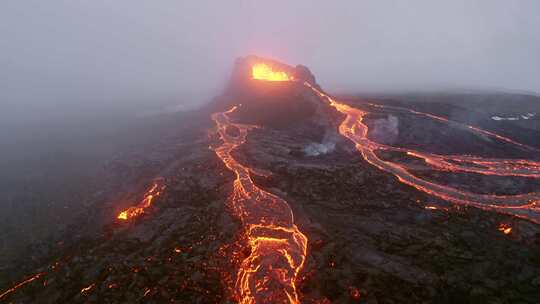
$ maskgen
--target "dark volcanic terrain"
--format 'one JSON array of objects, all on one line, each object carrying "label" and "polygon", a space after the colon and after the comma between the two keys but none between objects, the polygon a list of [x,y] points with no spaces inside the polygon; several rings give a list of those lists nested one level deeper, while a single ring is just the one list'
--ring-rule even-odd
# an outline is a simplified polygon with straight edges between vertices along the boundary
[{"label": "dark volcanic terrain", "polygon": [[[242,263],[252,252],[244,221],[234,211],[235,175],[215,152],[224,142],[211,118],[211,113],[227,111],[231,121],[241,126],[251,125],[245,141],[232,151],[232,158],[250,170],[250,178],[257,187],[287,202],[294,215],[294,223],[308,239],[305,261],[295,282],[300,303],[540,303],[540,231],[538,206],[534,205],[519,215],[455,203],[403,183],[395,176],[369,163],[350,140],[341,135],[338,129],[345,117],[302,82],[318,87],[313,76],[304,66],[293,67],[254,57],[238,60],[229,87],[207,107],[192,114],[175,132],[159,135],[160,140],[138,157],[126,155],[106,167],[110,182],[101,195],[91,200],[81,217],[53,238],[31,246],[0,273],[0,301],[18,303],[235,303],[239,297],[235,280]],[[458,105],[448,95],[436,103],[412,99],[408,96],[376,99],[344,98],[346,104],[369,112],[363,121],[369,128],[368,137],[373,141],[390,146],[444,155],[473,155],[488,158],[506,159],[515,164],[517,159],[540,162],[538,116],[527,120],[532,125],[489,119],[495,111],[476,119],[458,113],[481,112],[486,100],[475,111]],[[540,167],[519,171],[530,176],[495,175],[434,169],[422,160],[398,151],[376,150],[378,158],[409,166],[412,173],[429,181],[474,193],[508,195],[531,193],[531,204],[538,202]],[[294,81],[266,81],[251,79],[251,66],[261,60],[294,76]],[[116,218],[120,212],[145,200],[145,193],[156,180],[163,184],[164,190],[150,199],[151,205],[140,215],[124,220]],[[525,148],[471,131],[460,124],[470,124],[508,137],[531,147]],[[407,108],[452,119],[458,123],[447,123],[395,109],[375,107],[369,103]],[[226,131],[231,138],[239,138],[242,130],[232,124]],[[511,95],[504,95],[508,103],[516,102]],[[527,112],[540,111],[528,104]],[[467,96],[459,101],[467,104]]]}]

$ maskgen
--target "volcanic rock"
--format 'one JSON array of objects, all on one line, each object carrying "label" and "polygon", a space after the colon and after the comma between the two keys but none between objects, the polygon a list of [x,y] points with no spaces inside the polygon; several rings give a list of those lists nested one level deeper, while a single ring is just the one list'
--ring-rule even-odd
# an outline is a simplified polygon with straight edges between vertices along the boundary
[{"label": "volcanic rock", "polygon": [[[329,106],[301,82],[305,81],[318,88],[315,78],[307,67],[286,65],[272,60],[251,56],[237,60],[227,89],[187,125],[188,115],[181,117],[183,123],[176,126],[190,134],[177,131],[162,137],[162,143],[139,152],[139,156],[124,155],[108,166],[111,191],[105,200],[102,196],[76,225],[72,225],[61,242],[46,242],[35,262],[20,261],[0,278],[1,287],[8,287],[33,273],[46,272],[43,276],[6,297],[6,301],[17,303],[235,303],[235,275],[241,262],[250,254],[241,224],[235,216],[229,200],[236,178],[211,148],[219,147],[223,142],[217,135],[210,114],[238,108],[229,114],[232,123],[255,125],[249,131],[246,142],[230,153],[238,162],[250,169],[250,176],[256,186],[285,200],[293,211],[295,224],[308,238],[307,258],[296,283],[301,303],[537,303],[540,298],[540,227],[525,219],[469,207],[459,207],[403,184],[394,176],[366,162],[353,143],[338,134],[337,129],[344,117]],[[480,152],[502,157],[510,155],[531,156],[522,151],[511,154],[509,148],[468,135],[471,145],[458,145],[464,130],[449,129],[441,123],[394,112],[400,124],[392,124],[393,144],[441,152],[464,153]],[[142,216],[131,221],[119,221],[115,216],[142,194],[156,176],[163,178],[166,188]],[[431,174],[424,163],[408,161],[416,166],[418,175],[457,185],[467,184],[477,192],[491,192],[494,180],[467,175]],[[296,81],[268,82],[251,79],[251,65],[264,62],[293,76]],[[509,183],[497,182],[501,191],[515,193],[538,185],[526,178],[502,177],[517,182]],[[317,154],[305,154],[306,147],[331,144],[333,148]],[[404,159],[403,153],[383,152],[379,156],[384,159]],[[240,129],[232,125],[225,132],[232,137],[238,137]],[[366,120],[371,125],[388,113],[378,113]],[[498,229],[502,222],[513,229],[508,235]],[[360,108],[366,107],[366,102],[350,99],[349,103]],[[443,135],[450,139],[428,145]]]}]

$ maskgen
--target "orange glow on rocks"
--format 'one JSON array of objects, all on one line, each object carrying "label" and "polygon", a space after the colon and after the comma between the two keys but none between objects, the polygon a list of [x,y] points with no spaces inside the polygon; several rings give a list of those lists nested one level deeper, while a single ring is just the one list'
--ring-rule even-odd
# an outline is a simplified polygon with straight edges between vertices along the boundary
[{"label": "orange glow on rocks", "polygon": [[359,301],[361,298],[361,291],[357,288],[353,286],[349,287],[349,294],[352,299],[356,301]]},{"label": "orange glow on rocks", "polygon": [[165,188],[162,180],[156,180],[153,184],[151,188],[144,194],[144,198],[137,206],[133,206],[123,211],[118,214],[117,219],[122,220],[128,220],[139,216],[145,212],[145,209],[149,208],[152,204],[153,200],[160,195]]},{"label": "orange glow on rocks", "polygon": [[96,284],[94,283],[92,283],[92,284],[86,287],[81,289],[80,293],[84,293],[88,292],[94,288]]},{"label": "orange glow on rocks", "polygon": [[[231,152],[246,141],[247,132],[254,127],[248,125],[232,123],[227,115],[234,111],[236,106],[226,112],[216,113],[211,116],[216,124],[223,144],[213,150],[228,168],[235,173],[236,177],[229,201],[236,216],[241,220],[249,247],[249,256],[243,260],[237,273],[234,289],[237,300],[242,304],[255,303],[299,303],[299,299],[296,284],[298,275],[304,264],[307,252],[307,238],[294,223],[293,213],[286,201],[275,195],[258,188],[252,180],[250,174],[251,168],[241,164],[232,156]],[[231,126],[238,128],[239,133],[236,137],[225,131]]]},{"label": "orange glow on rocks", "polygon": [[[364,118],[369,112],[339,102],[305,82],[304,85],[310,88],[320,97],[339,112],[345,115],[345,118],[339,127],[339,133],[353,142],[360,153],[367,162],[383,171],[393,174],[399,181],[413,187],[418,190],[456,204],[470,206],[485,210],[498,212],[529,220],[536,223],[540,223],[540,192],[535,192],[516,195],[502,195],[480,194],[464,191],[424,179],[412,174],[409,167],[405,165],[383,160],[374,153],[379,150],[403,152],[410,156],[423,159],[436,170],[470,172],[486,175],[507,176],[520,176],[532,178],[540,178],[540,163],[526,160],[490,159],[475,156],[445,155],[436,155],[407,149],[388,146],[373,141],[368,138],[368,127],[364,122]],[[472,132],[476,132],[530,151],[537,149],[516,142],[508,138],[472,126],[464,125]],[[426,116],[444,122],[449,122],[448,119],[426,113],[391,106],[368,104],[368,105],[382,108],[386,107],[408,111],[413,114]],[[433,209],[428,206],[426,209]]]},{"label": "orange glow on rocks", "polygon": [[512,227],[507,224],[500,224],[498,228],[498,230],[506,235],[510,234],[512,231]]},{"label": "orange glow on rocks", "polygon": [[10,294],[14,292],[20,288],[38,279],[46,274],[47,273],[41,272],[36,274],[35,274],[10,288],[0,294],[0,300],[6,297]]},{"label": "orange glow on rocks", "polygon": [[282,71],[274,71],[272,67],[266,64],[262,63],[257,63],[252,66],[252,75],[253,79],[259,80],[272,81],[291,81],[295,78]]}]

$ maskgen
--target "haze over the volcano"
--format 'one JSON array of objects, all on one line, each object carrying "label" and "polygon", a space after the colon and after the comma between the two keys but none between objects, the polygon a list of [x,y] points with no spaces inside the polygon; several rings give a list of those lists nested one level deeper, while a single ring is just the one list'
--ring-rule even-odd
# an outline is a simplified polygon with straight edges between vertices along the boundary
[{"label": "haze over the volcano", "polygon": [[[244,304],[377,303],[537,303],[540,296],[540,148],[540,96],[495,92],[424,92],[435,85],[425,80],[410,93],[387,94],[407,87],[405,78],[392,86],[382,84],[394,80],[363,71],[348,73],[367,62],[344,57],[317,65],[331,76],[335,65],[344,76],[334,78],[358,94],[333,94],[340,89],[299,60],[295,62],[242,53],[228,73],[219,72],[224,61],[220,46],[232,53],[237,38],[214,46],[214,55],[196,51],[174,64],[172,41],[188,44],[186,39],[140,43],[134,54],[150,46],[164,56],[132,60],[130,51],[115,53],[109,63],[132,64],[121,72],[101,66],[102,74],[93,79],[80,75],[65,80],[62,87],[74,94],[69,107],[59,98],[48,111],[22,103],[20,107],[43,122],[58,117],[58,124],[25,125],[33,117],[13,117],[28,133],[0,127],[10,140],[2,140],[0,225],[0,300],[16,303],[240,303]],[[268,22],[287,33],[278,39],[268,36],[269,50],[254,53],[282,52],[278,56],[293,58],[298,51],[276,42],[302,29],[280,21],[277,13]],[[87,65],[89,74],[100,70],[85,60],[72,61],[66,52],[65,71]],[[197,21],[186,28],[186,35],[209,38],[211,31],[198,33]],[[203,95],[213,93],[212,86],[222,87],[209,103],[202,105]],[[202,106],[194,110],[175,111],[191,102]],[[378,84],[388,93],[368,95]],[[84,83],[89,91],[76,93],[81,87],[74,84]],[[59,80],[41,75],[43,83]],[[46,44],[53,49],[58,46],[51,40]],[[409,85],[421,79],[410,77]],[[118,83],[129,84],[112,90]],[[369,75],[370,84],[360,76]],[[36,94],[30,86],[25,93]]]},{"label": "haze over the volcano", "polygon": [[537,15],[540,5],[537,1],[454,1],[441,3],[432,1],[396,2],[364,1],[278,1],[266,2],[244,1],[166,1],[159,4],[140,1],[8,1],[3,2],[0,14],[2,38],[0,64],[2,120],[31,120],[63,117],[69,113],[100,113],[116,110],[148,110],[171,104],[201,102],[219,92],[232,66],[233,58],[249,54],[273,57],[291,63],[300,62],[309,67],[319,78],[321,85],[329,89],[362,90],[410,90],[458,87],[495,87],[539,92],[540,64],[538,56],[540,45],[537,32],[540,25]]}]

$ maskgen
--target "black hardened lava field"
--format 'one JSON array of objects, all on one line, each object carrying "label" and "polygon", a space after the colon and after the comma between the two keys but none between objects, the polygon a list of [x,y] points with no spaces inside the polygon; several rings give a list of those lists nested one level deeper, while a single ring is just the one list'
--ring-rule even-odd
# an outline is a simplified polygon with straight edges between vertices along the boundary
[{"label": "black hardened lava field", "polygon": [[[24,255],[12,254],[1,259],[0,303],[422,303],[540,303],[540,118],[531,114],[520,120],[503,119],[483,103],[512,96],[483,97],[479,94],[443,95],[335,96],[320,86],[307,66],[295,66],[255,56],[238,58],[226,87],[210,104],[196,110],[171,114],[154,125],[153,141],[140,151],[121,155],[106,165],[94,192],[84,196],[86,210],[55,236],[28,245]],[[534,106],[540,113],[540,97],[520,100],[533,114]]]}]

